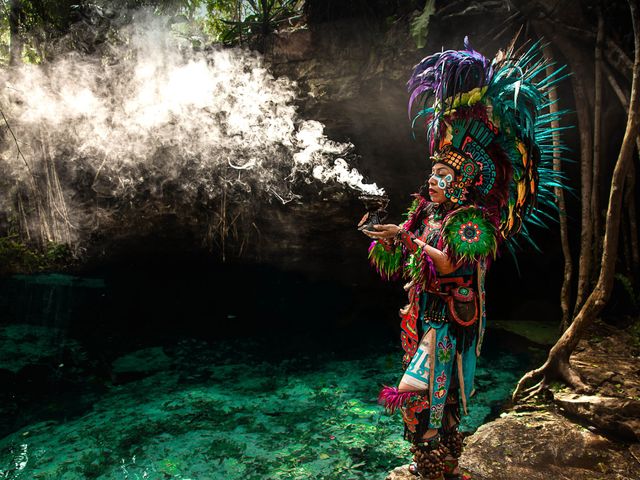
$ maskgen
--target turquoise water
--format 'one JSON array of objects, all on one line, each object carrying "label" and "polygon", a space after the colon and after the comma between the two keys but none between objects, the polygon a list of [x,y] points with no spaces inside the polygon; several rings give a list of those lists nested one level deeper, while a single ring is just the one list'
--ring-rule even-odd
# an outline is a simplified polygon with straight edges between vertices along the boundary
[{"label": "turquoise water", "polygon": [[[379,386],[397,379],[399,352],[391,348],[357,358],[341,358],[328,354],[267,361],[259,358],[266,345],[259,343],[220,342],[212,344],[196,341],[183,341],[171,352],[169,369],[110,388],[87,412],[75,418],[45,420],[27,426],[0,441],[0,478],[49,479],[230,479],[249,478],[294,479],[383,478],[386,472],[408,460],[407,446],[401,437],[400,417],[387,415],[375,402]],[[517,376],[518,359],[504,355],[478,370],[478,393],[465,420],[465,428],[473,429],[482,423],[493,407],[507,396]]]},{"label": "turquoise water", "polygon": [[[186,337],[121,353],[109,361],[108,378],[92,372],[92,354],[82,340],[70,338],[60,327],[14,323],[0,326],[0,342],[4,341],[4,356],[0,355],[0,369],[15,371],[15,379],[24,376],[25,369],[19,365],[29,361],[61,370],[76,368],[79,372],[60,374],[61,382],[14,413],[21,418],[20,427],[0,440],[0,479],[91,479],[382,479],[390,469],[409,461],[408,445],[402,438],[402,423],[399,415],[390,416],[375,402],[381,385],[395,383],[399,380],[401,351],[395,339],[342,332],[330,335],[294,335],[212,341]],[[531,360],[531,346],[524,345],[506,350],[504,333],[489,331],[476,377],[476,390],[462,428],[471,431],[498,413],[519,375],[525,371]]]}]

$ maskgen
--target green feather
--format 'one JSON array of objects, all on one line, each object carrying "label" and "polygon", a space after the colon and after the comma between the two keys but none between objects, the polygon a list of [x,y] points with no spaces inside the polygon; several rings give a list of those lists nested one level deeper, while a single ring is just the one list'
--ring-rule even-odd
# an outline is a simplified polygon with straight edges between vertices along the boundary
[{"label": "green feather", "polygon": [[400,271],[402,264],[402,249],[400,246],[386,247],[379,242],[375,242],[375,245],[370,249],[368,257],[372,264],[383,278],[389,279],[391,278]]},{"label": "green feather", "polygon": [[422,258],[421,260],[422,249],[420,246],[416,251],[409,256],[406,264],[405,271],[405,275],[412,280],[418,283],[421,279],[422,273]]},{"label": "green feather", "polygon": [[473,262],[490,257],[495,257],[497,249],[497,230],[493,223],[484,216],[480,208],[472,207],[461,208],[455,211],[446,218],[442,229],[444,240],[452,257],[456,260],[462,260],[466,262]]},{"label": "green feather", "polygon": [[418,198],[414,198],[414,199],[411,205],[407,211],[402,215],[408,219],[415,213],[420,203],[420,201]]}]

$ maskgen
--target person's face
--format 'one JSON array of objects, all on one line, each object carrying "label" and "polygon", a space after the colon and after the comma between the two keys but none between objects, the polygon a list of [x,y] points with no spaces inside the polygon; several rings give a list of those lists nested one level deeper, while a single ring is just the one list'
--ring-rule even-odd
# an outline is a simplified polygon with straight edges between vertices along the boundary
[{"label": "person's face", "polygon": [[452,168],[442,163],[437,163],[433,165],[431,174],[428,180],[429,189],[428,190],[429,196],[432,202],[440,204],[446,201],[444,191],[455,178],[455,173]]}]

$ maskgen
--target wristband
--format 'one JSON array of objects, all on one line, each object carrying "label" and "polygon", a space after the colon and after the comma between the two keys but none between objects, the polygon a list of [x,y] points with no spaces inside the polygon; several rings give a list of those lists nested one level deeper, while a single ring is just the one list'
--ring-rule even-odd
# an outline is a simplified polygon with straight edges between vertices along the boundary
[{"label": "wristband", "polygon": [[414,241],[415,239],[415,235],[401,228],[397,233],[395,237],[396,242],[402,244],[409,250],[413,252],[418,248]]}]

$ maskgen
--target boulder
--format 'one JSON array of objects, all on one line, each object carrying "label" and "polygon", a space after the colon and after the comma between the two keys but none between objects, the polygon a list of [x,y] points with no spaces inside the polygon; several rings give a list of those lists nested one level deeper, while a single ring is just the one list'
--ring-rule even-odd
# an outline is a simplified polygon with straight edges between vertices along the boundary
[{"label": "boulder", "polygon": [[572,393],[558,392],[554,394],[554,401],[568,413],[586,421],[604,431],[615,434],[631,441],[640,441],[640,401],[628,398],[608,397],[597,395],[584,395]]},{"label": "boulder", "polygon": [[479,428],[477,432],[467,440],[466,448],[461,462],[462,466],[474,472],[479,480],[508,480],[522,478],[533,480],[569,478],[575,480],[604,478],[627,479],[637,478],[640,474],[640,465],[628,449],[600,435],[582,427],[554,412],[543,411],[505,414],[500,418]]},{"label": "boulder", "polygon": [[[621,445],[576,424],[554,412],[542,410],[534,412],[510,413],[482,426],[465,441],[466,448],[460,461],[462,467],[470,471],[476,480],[512,480],[517,479],[538,480],[561,479],[582,480],[609,479],[628,480],[640,478],[640,463],[633,448]],[[387,480],[414,480],[406,465],[394,470],[387,476]]]}]

